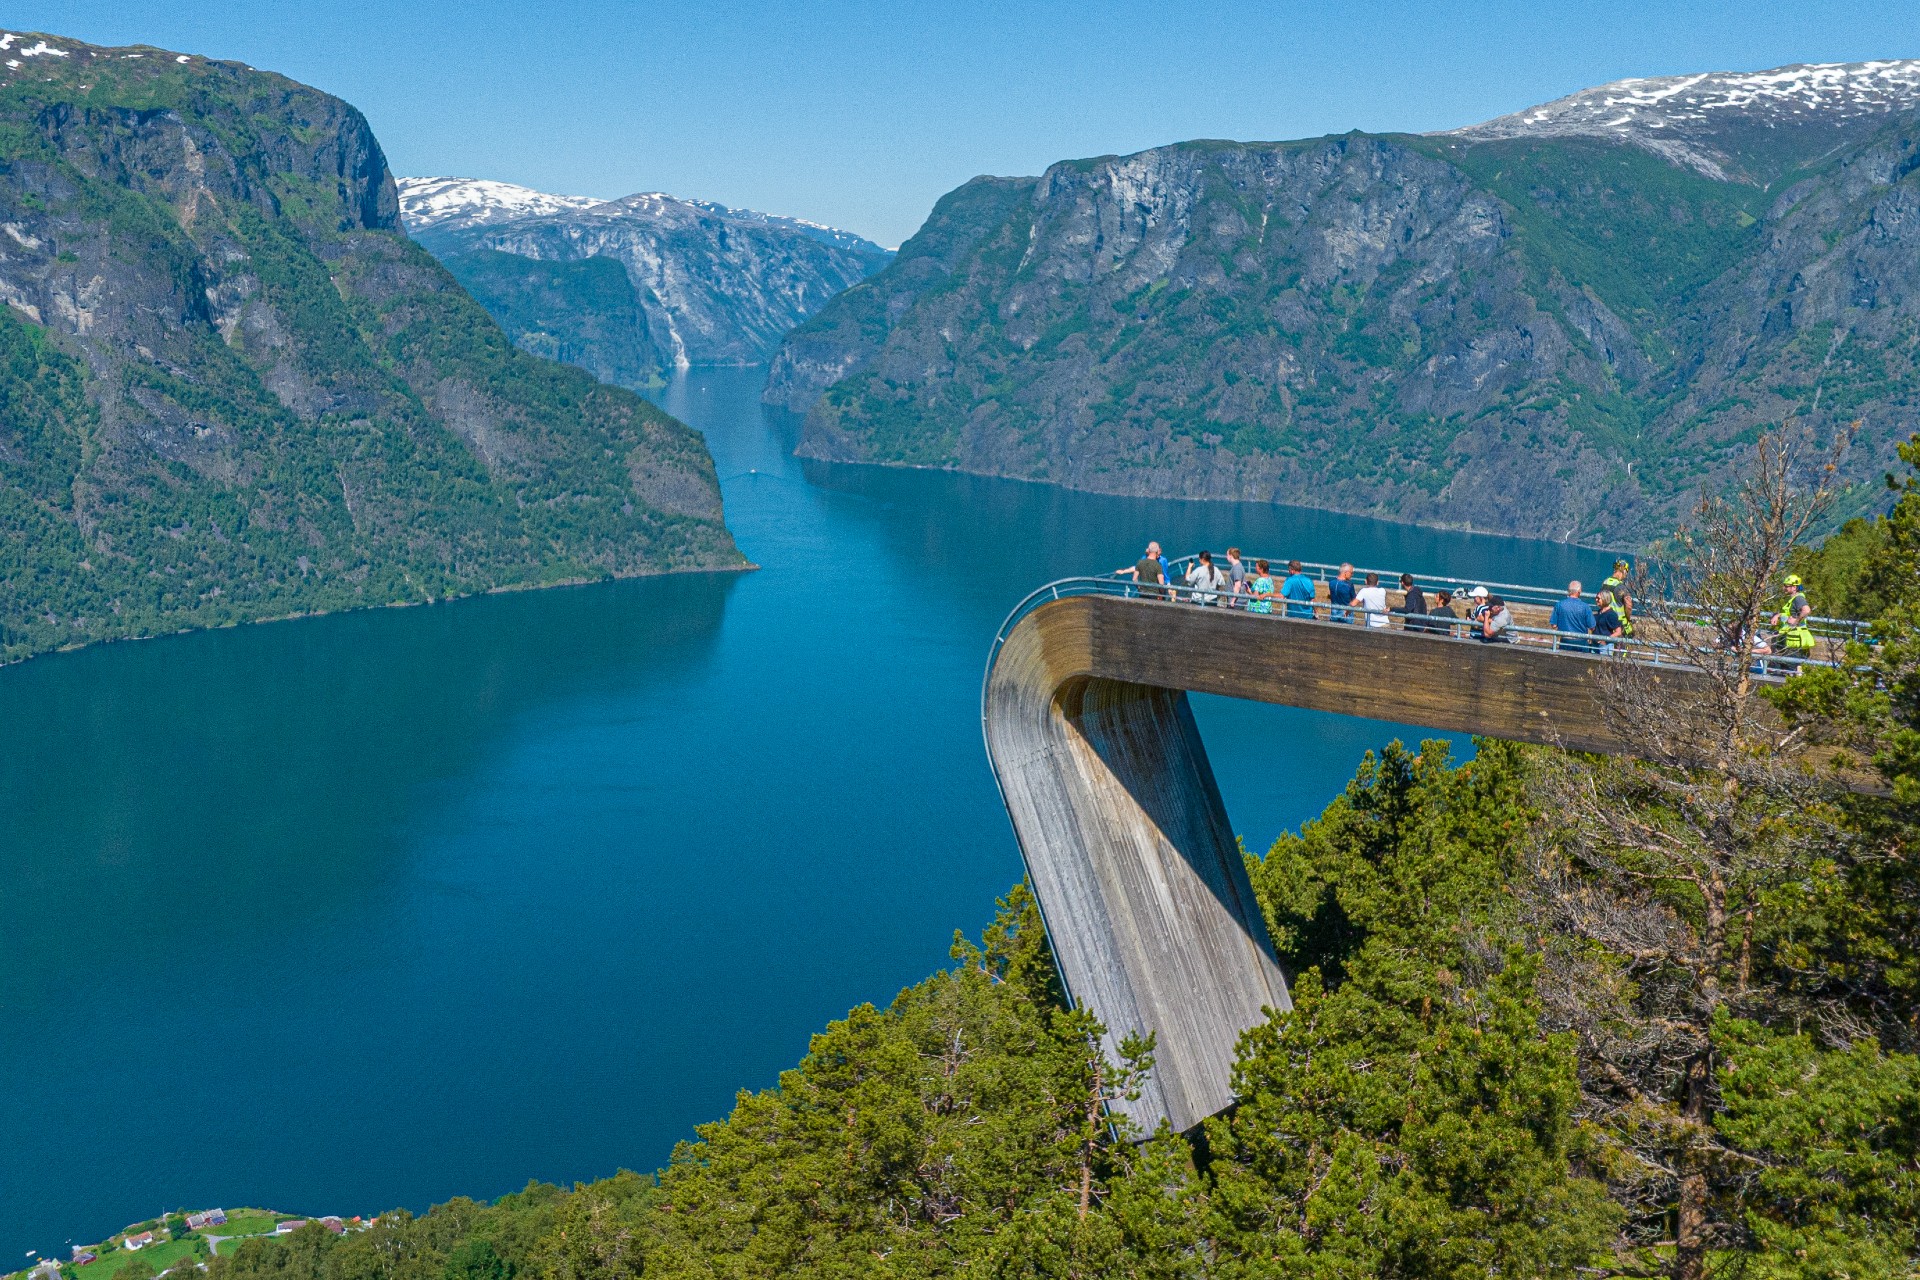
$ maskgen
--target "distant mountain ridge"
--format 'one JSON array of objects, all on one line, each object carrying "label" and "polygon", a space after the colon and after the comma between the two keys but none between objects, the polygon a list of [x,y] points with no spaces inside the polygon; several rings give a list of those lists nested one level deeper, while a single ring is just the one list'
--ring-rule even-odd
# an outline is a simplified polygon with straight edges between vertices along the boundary
[{"label": "distant mountain ridge", "polygon": [[1791,148],[1804,152],[1856,142],[1895,115],[1920,110],[1920,59],[1835,64],[1798,64],[1758,73],[1718,72],[1616,81],[1485,122],[1432,135],[1475,140],[1590,136],[1626,142],[1690,167],[1716,180],[1767,180],[1752,164],[1766,134],[1785,135]]},{"label": "distant mountain ridge", "polygon": [[[652,385],[673,368],[699,364],[753,364],[768,361],[787,331],[813,314],[833,296],[884,266],[892,253],[855,234],[803,220],[650,192],[613,199],[556,195],[497,181],[433,176],[398,180],[401,215],[411,234],[446,264],[526,349],[587,368],[605,380],[632,386]],[[605,269],[609,262],[622,267],[625,281]]]},{"label": "distant mountain ridge", "polygon": [[765,397],[807,415],[799,451],[809,457],[966,469],[1121,494],[1297,502],[1415,522],[1603,544],[1629,544],[1667,530],[1700,485],[1721,479],[1761,431],[1788,418],[1823,435],[1861,424],[1848,469],[1856,509],[1881,500],[1875,484],[1920,406],[1920,62],[1887,61],[1619,82],[1441,135],[1356,134],[1278,143],[1199,141],[1054,165],[1040,178],[978,178],[946,196],[886,270],[842,295],[785,339]]},{"label": "distant mountain ridge", "polygon": [[105,48],[53,36],[0,31],[0,420],[0,660],[79,643],[296,614],[679,569],[737,568],[744,564],[725,527],[714,466],[699,436],[637,395],[515,350],[487,314],[401,229],[394,181],[367,121],[347,103],[269,72],[149,47]]}]

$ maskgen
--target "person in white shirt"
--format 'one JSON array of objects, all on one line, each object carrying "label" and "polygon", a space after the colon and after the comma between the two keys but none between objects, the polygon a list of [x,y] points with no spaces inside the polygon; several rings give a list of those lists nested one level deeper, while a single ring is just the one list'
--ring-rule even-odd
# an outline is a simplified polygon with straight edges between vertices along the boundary
[{"label": "person in white shirt", "polygon": [[1389,624],[1388,604],[1386,590],[1379,583],[1379,575],[1375,571],[1366,574],[1365,585],[1355,594],[1354,607],[1363,612],[1368,628],[1386,628]]},{"label": "person in white shirt", "polygon": [[1192,591],[1191,599],[1196,605],[1216,605],[1219,601],[1219,594],[1229,586],[1226,573],[1215,565],[1210,551],[1202,551],[1185,573],[1185,582]]}]

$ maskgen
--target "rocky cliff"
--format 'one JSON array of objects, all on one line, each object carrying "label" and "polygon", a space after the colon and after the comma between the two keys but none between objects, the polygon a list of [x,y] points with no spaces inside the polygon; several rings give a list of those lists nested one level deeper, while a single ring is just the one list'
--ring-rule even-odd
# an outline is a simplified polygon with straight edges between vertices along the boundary
[{"label": "rocky cliff", "polygon": [[[842,291],[886,265],[890,253],[848,232],[802,221],[648,192],[610,201],[551,195],[504,183],[454,178],[413,178],[400,180],[401,213],[413,236],[437,255],[526,349],[581,365],[605,379],[637,387],[686,365],[756,364],[770,359],[784,335]],[[579,263],[618,264],[626,284],[608,274],[594,286]]]},{"label": "rocky cliff", "polygon": [[1894,443],[1913,429],[1920,294],[1920,63],[1896,62],[1624,82],[1449,135],[1349,135],[1289,143],[1197,142],[1054,166],[1038,179],[979,179],[947,197],[887,270],[849,291],[788,337],[772,370],[766,398],[809,413],[800,451],[811,456],[956,468],[1116,493],[1308,503],[1391,518],[1597,543],[1631,543],[1667,527],[1694,490],[1722,475],[1766,426],[1790,418],[1823,433],[1863,423],[1849,466],[1863,504]]},{"label": "rocky cliff", "polygon": [[742,564],[725,528],[712,464],[697,435],[634,395],[514,349],[484,311],[399,226],[395,185],[367,122],[347,104],[271,73],[146,47],[105,49],[51,36],[0,32],[0,404],[0,658],[82,642],[320,610],[400,602],[603,576]]}]

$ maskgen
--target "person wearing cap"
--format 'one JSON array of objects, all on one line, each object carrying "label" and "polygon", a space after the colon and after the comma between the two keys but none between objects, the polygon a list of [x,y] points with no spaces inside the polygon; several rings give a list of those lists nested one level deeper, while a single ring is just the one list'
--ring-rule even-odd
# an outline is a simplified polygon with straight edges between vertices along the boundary
[{"label": "person wearing cap", "polygon": [[1628,582],[1631,570],[1630,563],[1624,559],[1615,561],[1611,574],[1602,582],[1602,590],[1611,594],[1614,606],[1620,620],[1620,638],[1630,638],[1633,633],[1633,601]]},{"label": "person wearing cap", "polygon": [[1796,574],[1788,574],[1783,583],[1791,595],[1781,610],[1774,618],[1783,655],[1790,658],[1811,659],[1816,645],[1816,639],[1810,627],[1811,606],[1804,592],[1802,578]]},{"label": "person wearing cap", "polygon": [[1489,610],[1489,594],[1486,586],[1475,586],[1468,594],[1468,619],[1476,625],[1471,629],[1474,634],[1478,634]]}]

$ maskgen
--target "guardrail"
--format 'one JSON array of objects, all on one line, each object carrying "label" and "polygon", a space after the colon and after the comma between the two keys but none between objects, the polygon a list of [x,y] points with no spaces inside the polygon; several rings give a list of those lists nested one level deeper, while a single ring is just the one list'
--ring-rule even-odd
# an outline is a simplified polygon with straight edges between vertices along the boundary
[{"label": "guardrail", "polygon": [[[1192,588],[1179,585],[1146,585],[1133,583],[1122,570],[1111,573],[1063,578],[1037,588],[1015,606],[994,636],[985,669],[989,676],[1002,644],[1022,619],[1041,605],[1072,596],[1097,595],[1134,599],[1180,608],[1228,608],[1252,620],[1269,618],[1316,626],[1412,631],[1440,642],[1490,643],[1479,636],[1479,623],[1467,618],[1388,611],[1371,613],[1349,606],[1350,620],[1335,616],[1340,606],[1272,599],[1270,612],[1255,611],[1250,597],[1220,594],[1215,603],[1195,602]],[[1646,634],[1610,639],[1515,624],[1502,632],[1516,645],[1556,650],[1569,658],[1583,660],[1625,660],[1658,667],[1697,668],[1686,656],[1700,651]],[[1830,660],[1754,652],[1751,674],[1757,682],[1779,683],[1802,667],[1834,665]],[[1480,584],[1512,603],[1517,589],[1505,584]],[[1545,599],[1519,602],[1547,604],[1560,597],[1543,588],[1523,588]],[[1416,576],[1416,583],[1458,581]],[[1290,604],[1296,610],[1313,610],[1311,618],[1288,612]]]},{"label": "guardrail", "polygon": [[[1564,588],[1463,579],[1434,574],[1412,573],[1415,582],[1428,594],[1445,589],[1460,598],[1476,587],[1482,587],[1512,603],[1550,607],[1564,597]],[[1809,628],[1820,637],[1838,642],[1862,640],[1872,624],[1859,620],[1816,616],[1808,618]],[[1302,571],[1322,584],[1338,576],[1340,565],[1302,561]],[[1369,572],[1377,574],[1381,583],[1395,589],[1403,571],[1354,566],[1354,581],[1363,581]],[[1167,562],[1168,581],[1177,587],[1183,581],[1185,570],[1197,561],[1197,555],[1187,555]],[[1270,575],[1277,580],[1284,577],[1288,560],[1265,557],[1274,571]],[[1253,562],[1263,557],[1243,556],[1242,561],[1251,576]],[[1131,570],[1131,566],[1106,576],[1124,578]],[[1216,559],[1216,565],[1224,569],[1223,559]],[[1589,583],[1588,599],[1595,593]]]}]

